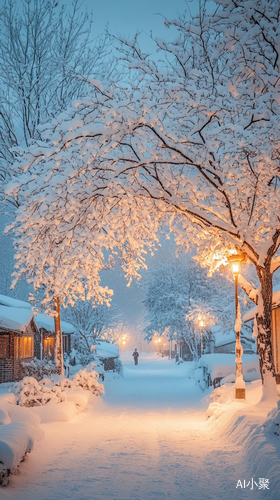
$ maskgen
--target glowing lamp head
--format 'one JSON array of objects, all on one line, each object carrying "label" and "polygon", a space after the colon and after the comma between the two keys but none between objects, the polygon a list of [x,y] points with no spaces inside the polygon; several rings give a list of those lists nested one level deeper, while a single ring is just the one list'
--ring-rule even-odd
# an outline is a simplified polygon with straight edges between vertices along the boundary
[{"label": "glowing lamp head", "polygon": [[232,274],[236,277],[237,276],[241,273],[241,265],[246,262],[246,256],[243,251],[239,254],[235,254],[228,257],[228,261],[231,267]]},{"label": "glowing lamp head", "polygon": [[205,322],[202,320],[199,321],[199,325],[202,329],[205,325]]},{"label": "glowing lamp head", "polygon": [[240,274],[241,268],[241,263],[239,262],[232,262],[231,267],[233,275],[237,275]]}]

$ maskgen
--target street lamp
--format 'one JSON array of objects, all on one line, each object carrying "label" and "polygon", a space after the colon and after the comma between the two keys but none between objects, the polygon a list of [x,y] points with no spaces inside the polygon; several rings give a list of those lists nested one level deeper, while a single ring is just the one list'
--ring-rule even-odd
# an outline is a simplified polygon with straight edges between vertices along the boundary
[{"label": "street lamp", "polygon": [[200,316],[199,319],[199,326],[201,330],[201,357],[203,354],[203,329],[205,326],[205,322]]},{"label": "street lamp", "polygon": [[235,394],[235,399],[245,399],[245,383],[243,378],[242,369],[242,358],[243,350],[240,338],[241,323],[239,319],[238,287],[238,277],[241,271],[241,266],[246,260],[245,254],[241,251],[239,254],[235,254],[227,258],[231,267],[232,272],[235,282],[235,320],[236,342],[236,346],[235,350],[236,356],[236,371]]}]

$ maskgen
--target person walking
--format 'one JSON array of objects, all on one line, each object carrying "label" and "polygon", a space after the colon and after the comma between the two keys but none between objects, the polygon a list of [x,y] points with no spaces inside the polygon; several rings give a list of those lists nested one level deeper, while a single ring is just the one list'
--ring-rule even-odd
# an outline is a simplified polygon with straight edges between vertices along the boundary
[{"label": "person walking", "polygon": [[138,365],[138,360],[139,354],[137,350],[137,348],[135,348],[135,350],[132,355],[134,358],[135,365]]}]

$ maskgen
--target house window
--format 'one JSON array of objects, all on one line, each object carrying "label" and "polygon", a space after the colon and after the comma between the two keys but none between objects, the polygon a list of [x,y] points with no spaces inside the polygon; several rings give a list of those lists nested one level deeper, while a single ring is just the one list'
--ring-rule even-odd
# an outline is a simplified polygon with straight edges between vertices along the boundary
[{"label": "house window", "polygon": [[44,340],[44,357],[48,359],[53,358],[54,358],[54,337],[45,337]]},{"label": "house window", "polygon": [[6,337],[0,337],[0,359],[6,359],[8,356],[8,338]]},{"label": "house window", "polygon": [[30,336],[31,337],[27,337],[23,336],[25,337],[15,337],[15,358],[24,358],[33,357],[34,355],[34,338]]}]

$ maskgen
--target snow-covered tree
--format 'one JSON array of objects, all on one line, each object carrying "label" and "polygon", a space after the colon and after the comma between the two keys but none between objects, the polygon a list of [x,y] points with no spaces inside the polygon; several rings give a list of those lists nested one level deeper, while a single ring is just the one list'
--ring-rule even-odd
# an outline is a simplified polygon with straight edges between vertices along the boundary
[{"label": "snow-covered tree", "polygon": [[[145,298],[143,301],[147,313],[145,318],[146,324],[145,330],[147,340],[152,340],[153,337],[164,336],[168,335],[170,340],[174,339],[187,344],[192,355],[196,358],[198,354],[198,336],[199,330],[193,317],[195,308],[193,302],[199,303],[206,308],[211,296],[211,283],[207,279],[206,272],[197,264],[193,260],[191,255],[184,256],[180,255],[178,259],[157,264],[151,267],[146,274],[146,278],[142,285],[145,293]],[[186,320],[186,314],[190,316]]]},{"label": "snow-covered tree", "polygon": [[66,311],[65,316],[76,328],[75,341],[75,347],[80,353],[91,353],[91,346],[95,344],[98,339],[108,340],[113,343],[117,341],[121,335],[123,325],[122,320],[115,306],[108,307],[106,304],[100,305],[96,305],[88,301],[77,301],[72,309],[70,306]]},{"label": "snow-covered tree", "polygon": [[[207,272],[194,261],[193,252],[186,255],[182,254],[176,259],[151,266],[142,285],[145,293],[144,305],[147,313],[145,318],[146,324],[145,328],[146,338],[150,341],[153,337],[164,336],[168,332],[169,339],[175,339],[185,342],[188,346],[190,351],[195,358],[200,354],[200,334],[199,319],[203,319],[205,323],[203,335],[205,345],[214,340],[211,327],[215,325],[219,327],[219,331],[226,333],[234,331],[235,319],[234,284],[230,273],[225,270],[221,273],[217,273],[211,277],[207,277]],[[243,315],[248,309],[248,303],[244,304],[244,297],[241,290],[240,297],[240,304]],[[242,335],[252,335],[252,332],[247,332],[248,326],[242,325]],[[251,275],[250,270],[247,268],[246,276]]]},{"label": "snow-covered tree", "polygon": [[0,31],[1,35],[0,56],[0,175],[4,181],[10,172],[15,159],[15,148],[23,141],[26,146],[32,140],[40,137],[38,126],[49,118],[64,110],[74,99],[85,91],[87,85],[86,78],[90,76],[100,79],[106,75],[108,79],[116,67],[108,58],[108,36],[97,36],[94,45],[90,39],[92,32],[92,14],[88,14],[79,1],[75,0],[67,7],[54,0],[24,0],[20,2],[13,0],[4,0],[0,8]]},{"label": "snow-covered tree", "polygon": [[[280,4],[272,0],[218,0],[201,2],[199,15],[190,20],[183,18],[165,24],[178,30],[178,37],[172,42],[157,40],[158,49],[165,57],[164,61],[154,60],[142,52],[136,36],[132,41],[122,40],[123,55],[130,67],[140,72],[139,80],[125,87],[105,88],[93,81],[93,90],[86,100],[80,100],[62,122],[58,120],[45,129],[44,143],[38,143],[21,159],[19,168],[28,172],[9,193],[31,197],[27,202],[29,214],[36,214],[41,227],[49,232],[51,216],[39,208],[41,204],[28,184],[41,177],[47,157],[51,174],[44,181],[57,201],[58,172],[61,162],[75,158],[80,168],[95,164],[112,190],[107,192],[112,199],[121,200],[129,193],[139,200],[144,221],[151,202],[151,215],[156,213],[155,208],[165,217],[170,216],[170,223],[178,244],[186,248],[197,245],[200,263],[213,270],[231,254],[241,250],[255,267],[260,285],[258,290],[241,277],[240,283],[250,298],[257,303],[258,347],[262,377],[266,392],[271,388],[275,393],[275,370],[272,356],[271,329],[272,274],[280,265],[280,259],[277,255],[280,241],[279,200],[279,64],[278,49]],[[27,225],[25,215],[21,211],[16,222],[23,222],[23,230],[17,233],[20,238],[19,253],[23,270],[33,269],[27,250],[30,234],[36,234],[37,227]],[[53,241],[59,242],[61,213],[66,218],[65,200],[77,193],[71,190],[60,205],[57,229],[52,221]],[[72,174],[72,165],[60,172],[60,184],[63,188]],[[136,220],[132,217],[126,228],[132,227]],[[156,236],[154,224],[151,233],[151,240]]]}]

